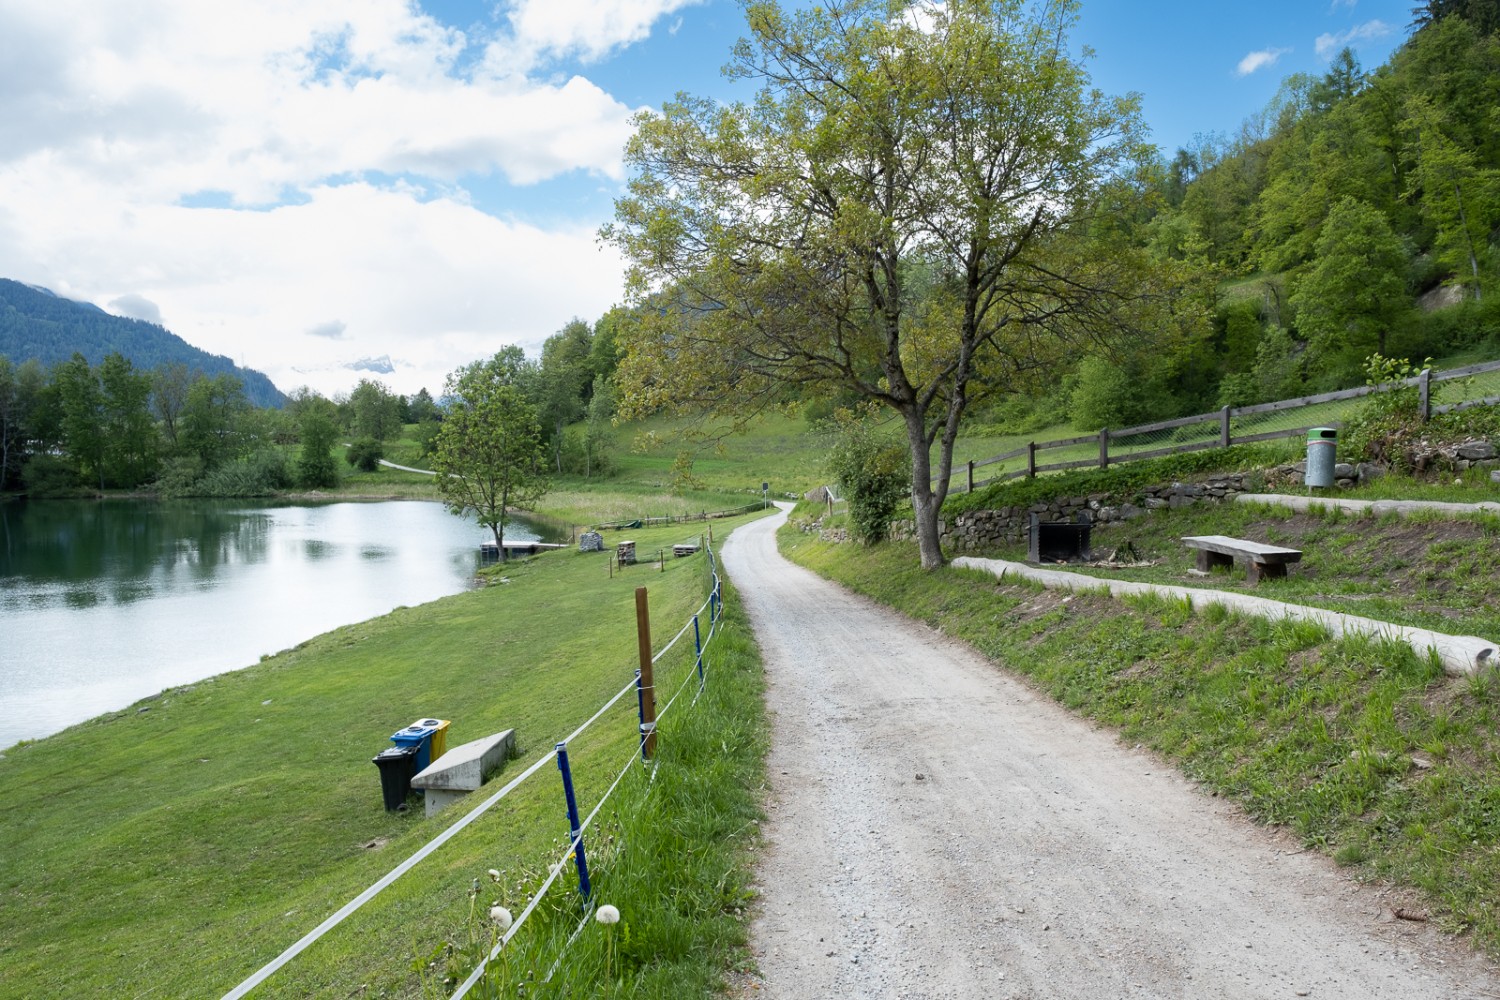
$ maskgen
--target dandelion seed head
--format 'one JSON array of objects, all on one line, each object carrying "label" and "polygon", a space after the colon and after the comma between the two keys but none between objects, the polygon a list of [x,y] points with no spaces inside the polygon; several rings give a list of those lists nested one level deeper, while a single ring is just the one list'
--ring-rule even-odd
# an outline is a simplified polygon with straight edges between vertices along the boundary
[{"label": "dandelion seed head", "polygon": [[599,907],[596,913],[595,918],[598,923],[608,925],[612,925],[618,923],[620,916],[619,910],[613,905],[606,904]]},{"label": "dandelion seed head", "polygon": [[506,931],[512,926],[513,920],[511,912],[503,906],[496,905],[491,907],[489,912],[491,918],[502,933]]}]

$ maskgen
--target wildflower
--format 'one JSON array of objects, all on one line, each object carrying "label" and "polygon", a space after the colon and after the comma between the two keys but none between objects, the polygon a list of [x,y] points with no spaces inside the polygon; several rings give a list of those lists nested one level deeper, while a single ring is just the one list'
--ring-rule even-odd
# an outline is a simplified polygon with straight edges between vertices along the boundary
[{"label": "wildflower", "polygon": [[499,883],[501,876],[500,870],[495,869],[489,869],[487,874],[494,882]]},{"label": "wildflower", "polygon": [[596,913],[595,918],[598,923],[609,925],[618,923],[620,916],[619,910],[613,905],[606,904],[599,907]]},{"label": "wildflower", "polygon": [[491,918],[497,926],[500,932],[508,931],[512,925],[513,921],[511,912],[503,906],[497,905],[491,907],[489,912]]}]

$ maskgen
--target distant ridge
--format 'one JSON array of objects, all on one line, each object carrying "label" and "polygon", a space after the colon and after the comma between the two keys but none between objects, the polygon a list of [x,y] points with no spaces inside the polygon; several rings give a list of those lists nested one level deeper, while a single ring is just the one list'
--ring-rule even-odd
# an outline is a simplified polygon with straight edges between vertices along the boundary
[{"label": "distant ridge", "polygon": [[0,353],[17,365],[33,358],[46,368],[68,359],[77,351],[95,366],[113,351],[122,354],[139,369],[152,369],[177,361],[208,376],[229,373],[242,380],[247,398],[259,407],[281,407],[287,398],[263,373],[237,366],[231,359],[198,349],[159,325],[109,314],[96,306],[67,299],[43,289],[0,277]]}]

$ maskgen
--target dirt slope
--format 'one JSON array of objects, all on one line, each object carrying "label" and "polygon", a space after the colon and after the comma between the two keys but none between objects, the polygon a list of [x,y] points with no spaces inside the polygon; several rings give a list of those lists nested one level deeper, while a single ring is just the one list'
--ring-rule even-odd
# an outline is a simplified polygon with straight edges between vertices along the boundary
[{"label": "dirt slope", "polygon": [[1393,917],[1400,900],[1346,879],[1327,861],[1253,826],[1228,804],[1201,794],[1175,772],[1060,709],[967,649],[791,565],[774,551],[779,516],[738,529],[723,546],[724,563],[749,611],[766,660],[773,731],[765,854],[758,874],[762,897],[752,931],[761,977],[742,984],[744,995],[789,1000],[836,998],[943,998],[1274,997],[1427,998],[1500,997],[1497,971],[1422,925]]}]

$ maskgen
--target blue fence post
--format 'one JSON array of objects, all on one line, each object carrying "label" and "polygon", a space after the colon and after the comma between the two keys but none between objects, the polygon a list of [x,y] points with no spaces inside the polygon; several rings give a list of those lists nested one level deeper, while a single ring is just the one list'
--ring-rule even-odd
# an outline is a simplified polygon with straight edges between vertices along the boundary
[{"label": "blue fence post", "polygon": [[569,762],[566,741],[556,744],[557,763],[562,776],[570,828],[570,842],[573,846],[579,879],[579,890],[585,903],[589,900],[591,889],[578,811]]},{"label": "blue fence post", "polygon": [[704,665],[702,647],[699,625],[699,617],[696,613],[693,617],[693,623],[695,642],[696,664],[700,682],[700,692],[704,689]]}]

